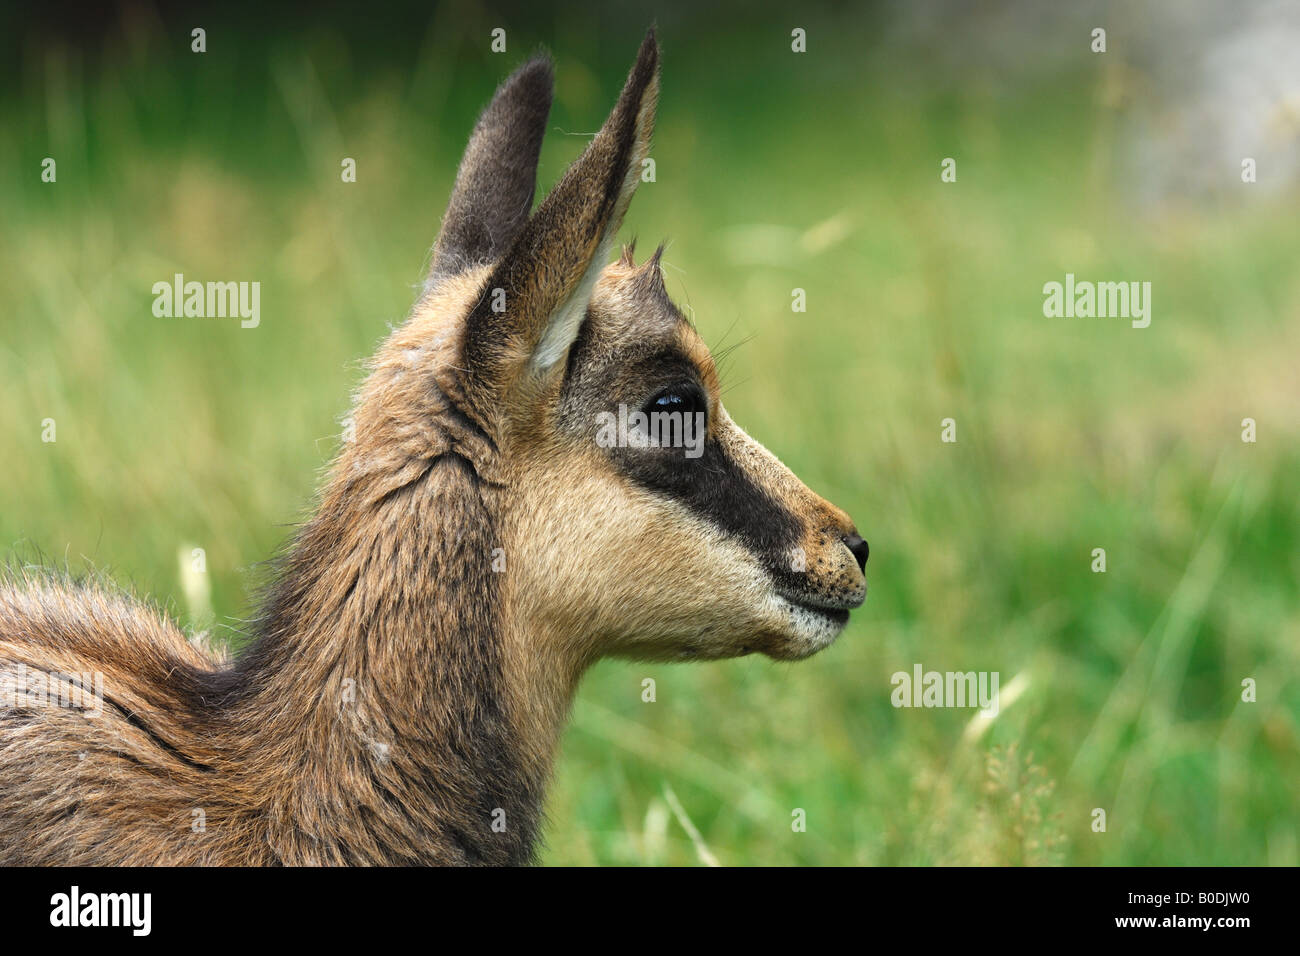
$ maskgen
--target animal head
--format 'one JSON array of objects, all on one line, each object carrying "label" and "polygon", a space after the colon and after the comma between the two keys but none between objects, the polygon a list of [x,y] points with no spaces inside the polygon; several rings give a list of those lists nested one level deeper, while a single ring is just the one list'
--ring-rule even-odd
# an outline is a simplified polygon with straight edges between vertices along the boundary
[{"label": "animal head", "polygon": [[665,291],[658,251],[638,267],[629,248],[611,264],[615,236],[638,183],[650,143],[659,88],[659,50],[652,31],[644,41],[617,104],[595,138],[536,209],[532,209],[538,155],[551,100],[552,67],[542,58],[526,64],[502,84],[471,135],[434,250],[426,287],[409,320],[381,350],[357,411],[358,442],[368,460],[383,459],[389,471],[415,473],[434,454],[455,458],[494,515],[507,596],[517,613],[546,631],[569,636],[576,654],[663,659],[730,657],[756,651],[787,660],[807,656],[832,642],[865,596],[867,547],[847,514],[809,490],[791,471],[734,423],[721,403],[717,370],[708,349]]}]

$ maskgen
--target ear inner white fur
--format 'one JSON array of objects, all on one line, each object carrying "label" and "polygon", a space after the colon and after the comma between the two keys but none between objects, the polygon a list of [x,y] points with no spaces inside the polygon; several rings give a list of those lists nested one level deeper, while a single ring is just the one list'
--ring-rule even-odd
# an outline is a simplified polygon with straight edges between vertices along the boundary
[{"label": "ear inner white fur", "polygon": [[578,335],[597,281],[606,264],[613,238],[611,232],[602,241],[574,292],[552,315],[530,361],[530,371],[534,374],[543,374],[566,356],[570,347]]},{"label": "ear inner white fur", "polygon": [[651,94],[644,99],[638,112],[636,124],[636,146],[629,157],[615,208],[597,249],[573,293],[553,312],[529,362],[529,371],[535,375],[543,374],[564,358],[580,331],[595,285],[609,258],[617,232],[639,183],[641,166],[649,151],[649,131],[652,125],[657,96],[657,79]]}]

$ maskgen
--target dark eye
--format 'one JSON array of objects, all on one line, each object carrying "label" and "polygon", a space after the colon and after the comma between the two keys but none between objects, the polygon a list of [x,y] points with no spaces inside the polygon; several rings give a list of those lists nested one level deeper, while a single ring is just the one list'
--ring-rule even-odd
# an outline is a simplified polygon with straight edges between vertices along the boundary
[{"label": "dark eye", "polygon": [[643,408],[644,414],[661,413],[704,414],[707,422],[707,404],[703,395],[698,388],[692,385],[684,385],[666,388],[657,393]]}]

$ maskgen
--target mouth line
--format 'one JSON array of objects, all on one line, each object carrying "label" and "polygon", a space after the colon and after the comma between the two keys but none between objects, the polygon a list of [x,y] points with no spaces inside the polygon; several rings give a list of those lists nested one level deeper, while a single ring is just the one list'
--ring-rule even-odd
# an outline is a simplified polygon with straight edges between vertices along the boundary
[{"label": "mouth line", "polygon": [[777,591],[778,596],[787,603],[802,610],[812,612],[828,618],[839,623],[848,621],[850,610],[861,605],[861,601],[854,605],[838,604],[814,603],[810,597],[799,595],[795,595],[785,591]]}]

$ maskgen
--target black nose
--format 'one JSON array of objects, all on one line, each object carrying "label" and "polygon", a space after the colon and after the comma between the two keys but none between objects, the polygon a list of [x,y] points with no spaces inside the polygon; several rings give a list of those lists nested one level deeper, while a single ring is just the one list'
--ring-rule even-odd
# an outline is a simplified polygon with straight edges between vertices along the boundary
[{"label": "black nose", "polygon": [[867,542],[863,538],[856,534],[850,534],[843,536],[842,540],[853,554],[860,569],[864,571],[869,555],[869,547]]}]

